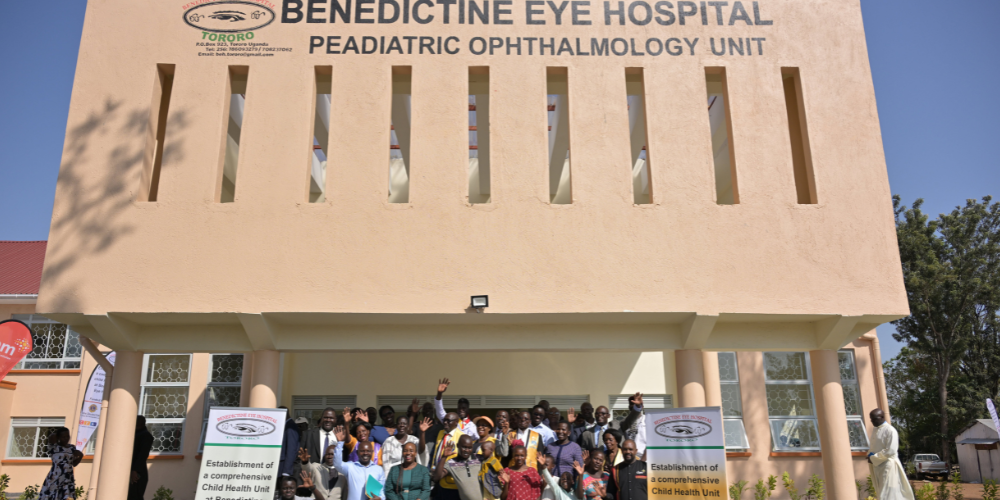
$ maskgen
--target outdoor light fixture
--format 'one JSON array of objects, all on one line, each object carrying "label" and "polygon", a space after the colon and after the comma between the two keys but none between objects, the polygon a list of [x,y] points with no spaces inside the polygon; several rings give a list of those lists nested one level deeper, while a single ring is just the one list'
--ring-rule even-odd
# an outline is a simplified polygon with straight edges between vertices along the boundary
[{"label": "outdoor light fixture", "polygon": [[477,295],[471,297],[471,307],[477,310],[482,313],[484,308],[488,307],[488,295]]}]

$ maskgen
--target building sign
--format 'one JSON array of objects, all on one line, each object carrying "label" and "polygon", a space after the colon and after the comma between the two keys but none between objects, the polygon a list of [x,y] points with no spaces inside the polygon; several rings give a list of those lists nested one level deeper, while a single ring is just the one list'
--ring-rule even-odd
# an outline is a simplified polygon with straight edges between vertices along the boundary
[{"label": "building sign", "polygon": [[[80,415],[76,445],[77,449],[82,450],[98,427],[101,415],[101,408],[106,380],[106,372],[99,364],[92,373],[88,382]],[[116,356],[115,351],[107,354],[107,360],[114,366]]]},{"label": "building sign", "polygon": [[648,410],[645,417],[647,441],[648,486],[650,499],[661,500],[670,500],[690,498],[727,498],[727,484],[723,421],[720,407],[702,407],[655,410]]},{"label": "building sign", "polygon": [[[315,55],[471,55],[607,57],[616,56],[691,56],[700,55],[752,57],[765,55],[769,28],[775,26],[762,0],[715,2],[622,0],[618,1],[462,0],[283,0],[198,0],[182,4],[182,21],[198,32],[196,44],[199,57],[269,57],[284,52],[300,51]],[[262,29],[274,30],[278,27],[301,29],[300,42],[292,46],[279,46],[258,35]],[[424,25],[442,28],[433,36],[427,33]],[[703,26],[714,30],[707,35],[695,31]],[[606,36],[604,27],[614,27],[615,36]],[[632,28],[637,36],[630,36],[621,29]]]},{"label": "building sign", "polygon": [[210,410],[196,493],[196,500],[273,500],[276,483],[286,414],[286,409],[240,408],[215,407]]}]

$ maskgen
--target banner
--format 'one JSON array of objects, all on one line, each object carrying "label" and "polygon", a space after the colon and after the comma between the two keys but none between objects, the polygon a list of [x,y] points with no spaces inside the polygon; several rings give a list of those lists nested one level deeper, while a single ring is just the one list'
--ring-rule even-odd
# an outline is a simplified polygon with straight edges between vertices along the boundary
[{"label": "banner", "polygon": [[[92,373],[88,382],[80,415],[76,445],[77,449],[83,451],[85,446],[96,430],[100,421],[103,393],[106,380],[106,372],[99,364]],[[111,352],[106,357],[113,367],[115,361],[115,352]]]},{"label": "banner", "polygon": [[720,407],[700,407],[656,410],[647,410],[645,419],[647,440],[648,492],[650,500],[662,500],[718,498],[727,499],[726,461],[723,422]]},{"label": "banner", "polygon": [[28,353],[32,352],[34,347],[33,342],[32,331],[28,325],[18,320],[5,320],[0,322],[0,381],[4,378],[14,366],[23,360]]},{"label": "banner", "polygon": [[287,409],[214,407],[210,410],[196,493],[196,500],[272,500],[277,480],[282,441]]},{"label": "banner", "polygon": [[1000,434],[1000,419],[997,414],[994,404],[990,398],[987,398],[986,401],[988,410],[994,424],[995,429],[997,430],[998,434]]}]

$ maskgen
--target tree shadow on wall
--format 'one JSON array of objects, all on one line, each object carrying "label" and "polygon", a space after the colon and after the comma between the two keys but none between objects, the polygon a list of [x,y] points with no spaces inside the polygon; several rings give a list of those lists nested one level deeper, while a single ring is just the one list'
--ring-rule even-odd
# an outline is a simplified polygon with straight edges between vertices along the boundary
[{"label": "tree shadow on wall", "polygon": [[[91,257],[108,252],[115,244],[135,231],[135,226],[124,217],[139,190],[147,140],[150,111],[148,107],[139,107],[129,110],[123,109],[123,101],[116,101],[109,98],[83,121],[67,129],[62,160],[56,186],[56,199],[42,280],[42,294],[46,296],[45,312],[80,312],[79,291],[90,285],[78,278],[68,282],[63,276],[70,269]],[[166,130],[180,131],[189,127],[186,109],[170,110]],[[167,140],[162,157],[177,161],[183,160],[183,140]],[[58,286],[53,290],[48,290],[49,286]]]}]

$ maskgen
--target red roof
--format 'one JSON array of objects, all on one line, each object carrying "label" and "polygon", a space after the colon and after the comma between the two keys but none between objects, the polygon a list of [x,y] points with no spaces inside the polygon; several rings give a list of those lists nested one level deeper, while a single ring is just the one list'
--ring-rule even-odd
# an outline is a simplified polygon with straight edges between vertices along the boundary
[{"label": "red roof", "polygon": [[0,241],[0,295],[15,294],[38,294],[39,290],[47,241]]}]

